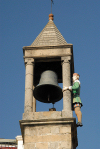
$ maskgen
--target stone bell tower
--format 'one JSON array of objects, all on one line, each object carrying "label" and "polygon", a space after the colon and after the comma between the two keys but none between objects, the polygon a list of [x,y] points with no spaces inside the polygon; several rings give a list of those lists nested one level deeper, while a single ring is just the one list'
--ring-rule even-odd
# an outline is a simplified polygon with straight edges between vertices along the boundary
[{"label": "stone bell tower", "polygon": [[57,75],[58,79],[58,83],[63,83],[63,87],[68,86],[70,86],[72,81],[72,75],[74,71],[73,50],[73,45],[67,43],[57,28],[53,21],[53,14],[49,14],[49,21],[42,31],[41,32],[30,46],[23,47],[24,60],[25,64],[26,71],[25,82],[25,106],[22,120],[20,120],[20,124],[24,145],[24,149],[74,149],[76,148],[78,143],[77,140],[77,135],[76,120],[77,119],[73,118],[71,102],[72,102],[71,91],[67,90],[63,92],[63,107],[62,111],[52,111],[36,112],[36,100],[34,96],[33,91],[37,86],[39,83],[41,74],[48,69],[54,71]]}]

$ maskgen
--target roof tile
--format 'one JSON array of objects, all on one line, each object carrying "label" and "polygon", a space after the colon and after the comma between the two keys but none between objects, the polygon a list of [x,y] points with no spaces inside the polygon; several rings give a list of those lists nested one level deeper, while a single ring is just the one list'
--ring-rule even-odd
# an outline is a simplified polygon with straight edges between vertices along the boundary
[{"label": "roof tile", "polygon": [[53,46],[62,45],[66,45],[67,43],[64,38],[61,34],[56,26],[52,20],[49,20],[49,21],[42,31],[41,32],[34,41],[31,45],[32,46]]}]

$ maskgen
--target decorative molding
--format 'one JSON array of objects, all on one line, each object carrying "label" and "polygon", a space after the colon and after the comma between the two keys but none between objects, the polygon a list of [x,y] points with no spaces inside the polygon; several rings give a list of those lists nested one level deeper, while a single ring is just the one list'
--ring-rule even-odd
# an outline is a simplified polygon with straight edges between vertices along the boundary
[{"label": "decorative molding", "polygon": [[66,56],[68,57],[61,57],[62,65],[65,63],[67,63],[71,64],[71,56]]},{"label": "decorative molding", "polygon": [[34,59],[32,58],[25,58],[25,64],[28,65],[33,65],[34,63]]}]

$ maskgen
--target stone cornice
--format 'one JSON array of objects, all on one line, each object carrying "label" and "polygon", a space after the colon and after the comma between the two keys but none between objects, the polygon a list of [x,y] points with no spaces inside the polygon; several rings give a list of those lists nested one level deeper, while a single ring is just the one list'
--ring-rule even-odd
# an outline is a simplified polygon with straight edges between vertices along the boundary
[{"label": "stone cornice", "polygon": [[73,48],[73,44],[66,44],[68,45],[64,45],[52,46],[38,46],[34,47],[30,46],[25,46],[24,45],[23,50],[32,50],[45,49],[52,49],[65,48]]},{"label": "stone cornice", "polygon": [[47,124],[51,124],[58,123],[56,124],[69,123],[70,124],[74,122],[76,125],[76,119],[74,118],[55,118],[57,119],[53,118],[51,119],[41,119],[27,120],[21,120],[19,121],[21,126],[22,124],[23,126],[28,125],[33,125],[31,124],[35,125],[39,125],[39,124],[41,125],[44,124],[42,125]]}]

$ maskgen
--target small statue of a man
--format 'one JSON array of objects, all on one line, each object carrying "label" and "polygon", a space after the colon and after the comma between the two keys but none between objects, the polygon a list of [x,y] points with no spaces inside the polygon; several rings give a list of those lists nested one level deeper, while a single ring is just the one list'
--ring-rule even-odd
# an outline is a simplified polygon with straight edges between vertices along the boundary
[{"label": "small statue of a man", "polygon": [[82,118],[81,107],[83,106],[80,98],[80,87],[79,74],[78,73],[74,73],[73,76],[73,86],[65,87],[63,89],[63,93],[65,90],[69,90],[72,91],[73,97],[73,101],[72,105],[73,109],[74,110],[76,115],[78,119],[77,126],[78,128],[79,126],[82,127],[83,126],[82,122]]}]

